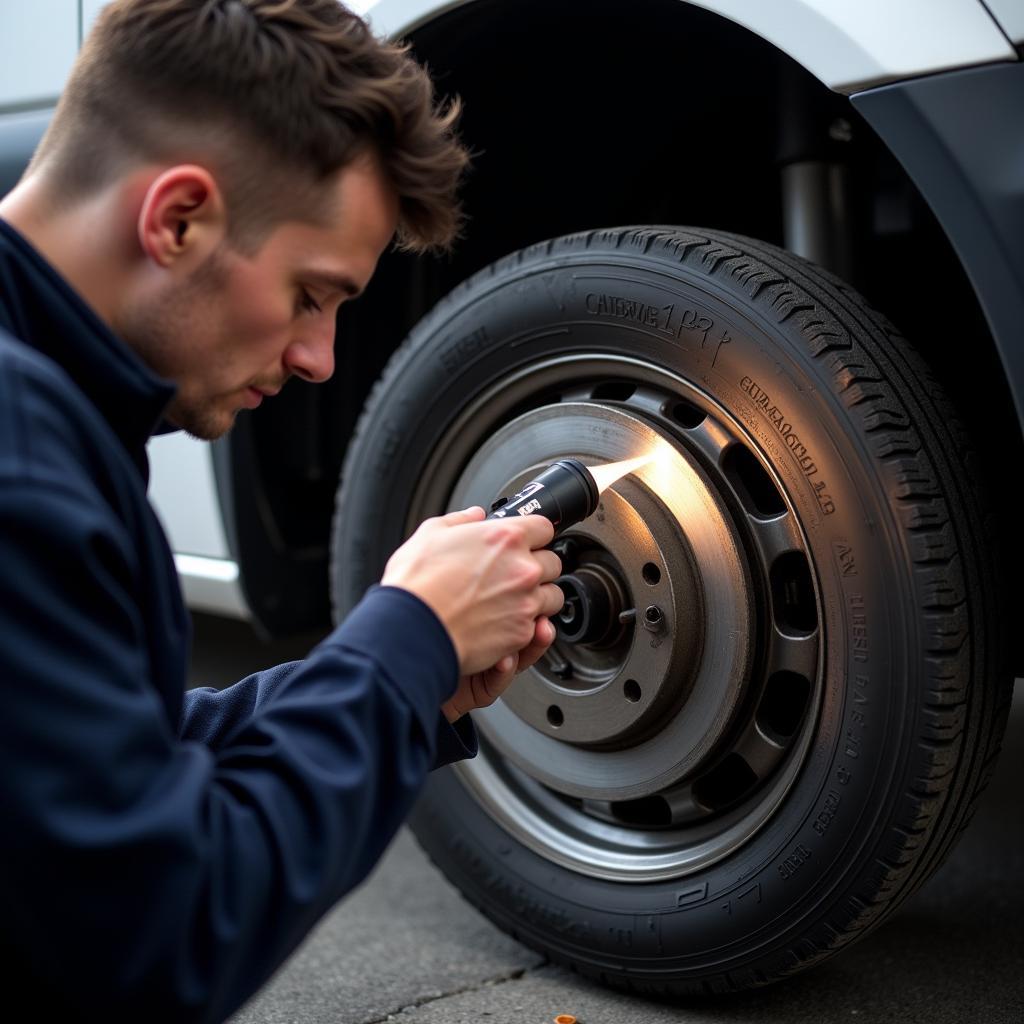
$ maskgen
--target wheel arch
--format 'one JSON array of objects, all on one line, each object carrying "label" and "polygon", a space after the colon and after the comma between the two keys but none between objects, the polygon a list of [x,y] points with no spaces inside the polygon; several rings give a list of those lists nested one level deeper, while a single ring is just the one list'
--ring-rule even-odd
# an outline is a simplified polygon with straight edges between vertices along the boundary
[{"label": "wheel arch", "polygon": [[[934,12],[931,0],[906,0],[895,7],[880,0],[851,4],[809,3],[805,0],[776,0],[771,4],[751,4],[742,0],[672,0],[708,10],[756,34],[799,63],[830,89],[848,93],[872,85],[942,70],[1016,58],[1012,47],[992,16],[978,0],[955,0],[944,5],[945,32],[933,32]],[[376,31],[396,37],[410,36],[440,16],[469,4],[493,5],[495,0],[392,0],[370,0],[361,4]]]},{"label": "wheel arch", "polygon": [[922,192],[957,252],[987,319],[1020,423],[1024,423],[1024,347],[1020,340],[1020,326],[1024,321],[1024,236],[1019,229],[1024,215],[1024,166],[1019,158],[1022,142],[1019,113],[1024,106],[1024,65],[1018,63],[968,70],[879,88],[852,96],[852,104],[862,112]]}]

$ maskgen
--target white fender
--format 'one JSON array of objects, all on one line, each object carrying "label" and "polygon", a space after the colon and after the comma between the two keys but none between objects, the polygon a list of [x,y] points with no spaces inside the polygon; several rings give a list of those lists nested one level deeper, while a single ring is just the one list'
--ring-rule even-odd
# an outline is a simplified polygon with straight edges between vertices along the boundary
[{"label": "white fender", "polygon": [[[831,89],[845,92],[928,73],[1017,58],[1005,35],[979,0],[691,0],[695,5],[717,13],[752,31],[792,57]],[[400,37],[445,12],[473,0],[355,0],[350,6],[367,16],[378,33]],[[577,0],[581,16],[586,12],[586,0]],[[623,17],[629,17],[630,6],[623,2]]]}]

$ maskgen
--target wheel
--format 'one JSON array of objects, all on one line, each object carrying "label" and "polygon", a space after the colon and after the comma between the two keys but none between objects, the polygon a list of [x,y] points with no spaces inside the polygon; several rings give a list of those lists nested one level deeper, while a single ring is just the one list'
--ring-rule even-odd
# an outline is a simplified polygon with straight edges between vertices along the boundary
[{"label": "wheel", "polygon": [[594,464],[658,450],[659,458],[603,493],[599,512],[558,540],[568,601],[551,653],[493,708],[474,714],[482,740],[478,758],[434,774],[412,820],[419,842],[471,902],[519,939],[583,973],[647,992],[721,991],[763,984],[825,957],[881,921],[940,864],[966,821],[998,748],[1010,694],[992,553],[964,436],[920,359],[856,293],[818,267],[762,242],[714,232],[672,228],[621,228],[558,239],[506,258],[463,284],[424,320],[392,361],[367,407],[345,463],[335,522],[332,582],[335,607],[343,613],[379,575],[389,552],[425,517],[513,492],[538,469],[566,455]]}]

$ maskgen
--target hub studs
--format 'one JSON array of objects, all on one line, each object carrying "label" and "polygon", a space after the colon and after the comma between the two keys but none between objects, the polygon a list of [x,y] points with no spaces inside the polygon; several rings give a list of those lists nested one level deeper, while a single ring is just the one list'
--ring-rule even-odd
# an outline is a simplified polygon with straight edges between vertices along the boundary
[{"label": "hub studs", "polygon": [[665,617],[660,607],[656,605],[650,605],[646,609],[641,620],[644,628],[653,634],[658,635],[665,631]]}]

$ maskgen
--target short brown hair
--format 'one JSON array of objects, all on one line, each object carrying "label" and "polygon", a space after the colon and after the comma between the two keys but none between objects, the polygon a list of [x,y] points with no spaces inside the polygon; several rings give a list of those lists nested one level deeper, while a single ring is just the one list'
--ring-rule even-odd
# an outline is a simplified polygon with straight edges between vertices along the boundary
[{"label": "short brown hair", "polygon": [[79,55],[50,126],[28,171],[45,168],[58,199],[69,202],[97,191],[128,164],[167,159],[210,160],[223,181],[232,238],[256,240],[282,219],[307,219],[323,181],[367,152],[374,154],[400,200],[399,246],[416,251],[448,247],[459,231],[461,214],[455,191],[469,157],[455,134],[459,103],[438,104],[428,72],[409,55],[407,47],[377,39],[363,20],[334,0],[114,0],[100,14]]}]

